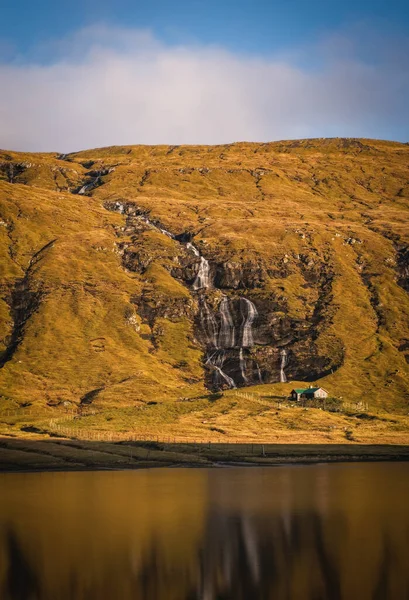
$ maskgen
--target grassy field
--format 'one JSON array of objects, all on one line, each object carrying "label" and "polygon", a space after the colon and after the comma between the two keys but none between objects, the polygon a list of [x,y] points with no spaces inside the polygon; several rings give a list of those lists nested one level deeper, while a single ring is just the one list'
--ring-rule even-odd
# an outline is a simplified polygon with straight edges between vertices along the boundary
[{"label": "grassy field", "polygon": [[[260,448],[272,444],[290,448],[297,444],[300,448],[319,444],[321,448],[326,447],[350,446],[358,453],[364,445],[376,447],[380,445],[409,446],[409,416],[389,413],[382,410],[370,411],[366,405],[328,401],[319,408],[288,401],[281,397],[232,390],[227,392],[176,402],[147,403],[142,406],[95,410],[90,408],[64,414],[56,410],[41,414],[29,408],[14,412],[0,414],[0,436],[9,441],[14,450],[20,450],[19,444],[34,441],[39,447],[42,443],[51,444],[56,438],[70,440],[76,444],[101,444],[101,448],[118,448],[118,444],[138,444],[153,443],[162,447],[194,448],[207,444],[214,448],[254,447]],[[54,454],[55,459],[61,458],[60,454]],[[195,462],[190,456],[186,462]],[[261,391],[266,386],[258,386]]]},{"label": "grassy field", "polygon": [[143,406],[106,409],[98,411],[90,407],[79,412],[50,410],[41,414],[36,410],[28,408],[0,414],[0,470],[58,470],[110,468],[119,469],[177,466],[269,465],[304,462],[374,460],[409,460],[409,417],[380,410],[371,413],[366,405],[328,401],[319,408],[288,401],[283,397],[272,396],[239,391],[228,392],[177,402],[147,403]]}]

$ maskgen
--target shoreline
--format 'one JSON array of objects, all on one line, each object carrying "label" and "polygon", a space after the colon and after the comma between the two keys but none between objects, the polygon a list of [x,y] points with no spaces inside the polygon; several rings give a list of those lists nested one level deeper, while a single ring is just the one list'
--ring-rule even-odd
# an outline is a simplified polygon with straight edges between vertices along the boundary
[{"label": "shoreline", "polygon": [[0,473],[62,472],[136,470],[155,468],[223,468],[295,466],[338,463],[377,462],[409,462],[409,445],[316,444],[212,444],[159,444],[155,442],[123,442],[111,443],[62,439],[48,439],[0,438]]},{"label": "shoreline", "polygon": [[51,473],[97,472],[112,472],[135,471],[155,469],[208,469],[261,468],[294,467],[339,464],[376,463],[402,463],[409,462],[409,458],[363,458],[357,457],[353,459],[341,457],[337,459],[330,460],[324,459],[297,461],[289,461],[262,463],[230,462],[209,464],[195,463],[187,464],[183,463],[179,464],[175,463],[167,464],[155,463],[157,464],[143,466],[123,465],[119,467],[106,467],[100,466],[50,467],[28,468],[16,466],[14,467],[3,469],[0,462],[0,475],[7,474]]}]

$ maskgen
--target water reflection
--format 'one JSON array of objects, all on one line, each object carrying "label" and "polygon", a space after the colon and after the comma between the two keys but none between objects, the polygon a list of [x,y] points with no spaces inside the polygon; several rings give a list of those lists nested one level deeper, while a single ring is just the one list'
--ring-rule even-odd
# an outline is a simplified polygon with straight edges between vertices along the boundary
[{"label": "water reflection", "polygon": [[133,472],[17,474],[0,475],[0,597],[9,600],[119,600],[123,599],[190,600],[293,599],[297,600],[344,599],[377,600],[409,598],[409,575],[406,567],[409,554],[409,464],[369,464],[265,469],[200,470],[162,470]]}]

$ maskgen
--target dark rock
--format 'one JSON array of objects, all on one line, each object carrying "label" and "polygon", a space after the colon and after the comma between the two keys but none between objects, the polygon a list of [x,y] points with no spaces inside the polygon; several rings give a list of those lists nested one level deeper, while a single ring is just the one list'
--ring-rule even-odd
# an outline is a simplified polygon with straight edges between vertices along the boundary
[{"label": "dark rock", "polygon": [[263,286],[266,276],[266,270],[262,265],[254,262],[243,263],[239,262],[228,261],[216,264],[214,276],[214,286],[220,289],[252,289]]},{"label": "dark rock", "polygon": [[397,259],[398,283],[402,288],[409,292],[409,246],[398,246]]}]

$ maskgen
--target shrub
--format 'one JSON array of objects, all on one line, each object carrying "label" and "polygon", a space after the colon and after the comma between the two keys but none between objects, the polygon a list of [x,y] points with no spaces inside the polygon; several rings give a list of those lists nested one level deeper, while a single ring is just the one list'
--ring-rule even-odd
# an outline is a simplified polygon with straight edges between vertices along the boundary
[{"label": "shrub", "polygon": [[353,431],[349,429],[345,431],[345,435],[346,439],[350,441],[354,441],[353,432]]}]

